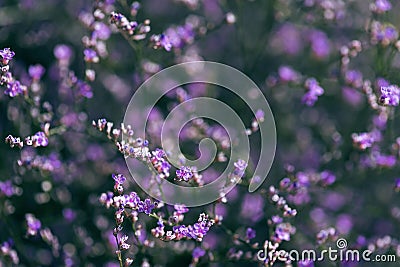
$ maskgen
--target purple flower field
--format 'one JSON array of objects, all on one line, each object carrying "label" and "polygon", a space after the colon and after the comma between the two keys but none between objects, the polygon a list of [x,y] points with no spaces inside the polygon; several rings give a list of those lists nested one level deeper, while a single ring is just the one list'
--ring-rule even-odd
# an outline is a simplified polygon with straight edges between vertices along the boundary
[{"label": "purple flower field", "polygon": [[180,266],[288,266],[311,267],[400,266],[400,0],[67,0],[0,0],[0,266],[101,266],[108,267],[139,266],[143,267]]}]

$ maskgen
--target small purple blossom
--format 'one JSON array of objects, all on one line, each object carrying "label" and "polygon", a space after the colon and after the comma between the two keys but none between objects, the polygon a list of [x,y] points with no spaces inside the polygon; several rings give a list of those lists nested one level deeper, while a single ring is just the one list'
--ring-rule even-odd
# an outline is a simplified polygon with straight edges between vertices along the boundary
[{"label": "small purple blossom", "polygon": [[347,83],[355,88],[358,88],[362,86],[363,82],[363,77],[361,72],[356,70],[348,70],[345,74],[345,79],[346,83]]},{"label": "small purple blossom", "polygon": [[397,86],[391,85],[390,86],[382,87],[381,88],[381,95],[379,100],[381,104],[391,106],[398,106],[400,101],[400,90]]},{"label": "small purple blossom", "polygon": [[170,51],[172,48],[172,44],[167,35],[163,34],[159,34],[161,35],[153,35],[150,39],[153,44],[153,47],[156,49],[163,48],[167,51]]},{"label": "small purple blossom", "polygon": [[305,84],[304,85],[307,91],[304,95],[302,99],[302,102],[308,106],[313,106],[318,99],[319,96],[323,95],[324,91],[324,89],[323,88],[319,86],[319,84],[315,78],[308,78],[305,82]]},{"label": "small purple blossom", "polygon": [[380,14],[384,13],[392,9],[392,4],[387,0],[376,0],[375,3],[371,4],[370,8],[372,12],[374,12]]},{"label": "small purple blossom", "polygon": [[189,210],[185,205],[181,204],[175,204],[174,207],[175,211],[180,214],[183,214],[188,212]]},{"label": "small purple blossom", "polygon": [[264,110],[258,109],[255,114],[255,117],[258,122],[263,122],[265,118],[265,112],[263,111]]},{"label": "small purple blossom", "polygon": [[193,177],[193,173],[191,168],[187,166],[183,166],[181,167],[176,172],[177,180],[182,181],[182,180],[186,182],[187,182]]},{"label": "small purple blossom", "polygon": [[32,145],[35,147],[40,147],[40,146],[44,147],[48,145],[48,139],[44,132],[39,131],[34,135],[32,137]]},{"label": "small purple blossom", "polygon": [[297,264],[298,267],[314,267],[314,262],[310,259],[306,259],[299,261]]},{"label": "small purple blossom", "polygon": [[76,85],[78,90],[78,94],[81,96],[89,99],[93,97],[93,94],[91,86],[87,83],[82,81],[78,81],[77,85]]},{"label": "small purple blossom", "polygon": [[320,182],[325,186],[333,184],[336,180],[336,176],[332,172],[328,171],[324,171],[320,173]]},{"label": "small purple blossom", "polygon": [[324,32],[317,30],[313,30],[309,35],[309,40],[311,44],[311,48],[314,55],[318,58],[325,58],[329,56],[330,52],[330,44],[329,40],[327,36]]},{"label": "small purple blossom", "polygon": [[290,236],[296,232],[296,230],[291,224],[287,223],[281,223],[276,226],[274,237],[273,236],[274,241],[278,242],[278,243],[282,241],[290,241]]},{"label": "small purple blossom", "polygon": [[377,166],[391,168],[389,167],[393,167],[396,163],[396,157],[392,155],[386,155],[380,154],[375,158],[375,162]]},{"label": "small purple blossom", "polygon": [[6,64],[15,56],[15,52],[14,52],[9,48],[5,48],[1,50],[0,51],[0,55],[5,63]]},{"label": "small purple blossom", "polygon": [[256,232],[255,230],[251,228],[247,228],[246,233],[246,239],[248,240],[252,239],[256,237]]},{"label": "small purple blossom", "polygon": [[280,66],[278,70],[279,77],[281,82],[296,82],[299,80],[300,76],[300,74],[292,68],[289,66]]},{"label": "small purple blossom", "polygon": [[400,178],[397,178],[395,181],[395,192],[400,192]]},{"label": "small purple blossom", "polygon": [[25,216],[27,227],[27,235],[31,235],[33,236],[37,234],[38,230],[40,230],[41,226],[41,222],[32,214],[26,214]]},{"label": "small purple blossom", "polygon": [[126,181],[126,177],[125,177],[121,174],[112,174],[112,178],[114,179],[116,183],[121,184],[122,184]]},{"label": "small purple blossom", "polygon": [[247,162],[241,159],[240,159],[234,163],[234,169],[233,173],[234,175],[239,177],[243,177],[245,171],[247,167]]},{"label": "small purple blossom", "polygon": [[0,183],[0,195],[2,194],[6,196],[7,197],[11,197],[14,193],[14,188],[12,183],[11,180],[9,180],[2,182],[1,180]]},{"label": "small purple blossom", "polygon": [[193,258],[198,259],[203,256],[205,255],[205,250],[201,249],[203,248],[197,247],[193,250],[192,254]]},{"label": "small purple blossom", "polygon": [[31,65],[28,70],[30,77],[35,80],[40,80],[40,79],[43,75],[45,72],[45,70],[43,66],[39,64],[35,64],[37,65]]},{"label": "small purple blossom", "polygon": [[362,133],[358,133],[360,134],[354,133],[352,134],[353,144],[358,148],[362,150],[364,150],[372,146],[376,141],[376,137],[374,133],[364,132]]},{"label": "small purple blossom", "polygon": [[84,60],[87,62],[92,62],[97,63],[99,60],[99,58],[96,51],[92,49],[91,49],[88,48],[84,50]]},{"label": "small purple blossom", "polygon": [[155,204],[150,201],[152,200],[148,199],[144,199],[146,200],[139,202],[138,209],[139,212],[143,212],[148,215],[150,214],[155,207]]},{"label": "small purple blossom", "polygon": [[71,47],[63,44],[59,44],[61,45],[57,45],[54,49],[54,55],[57,59],[61,61],[68,62],[72,56],[72,52],[73,54]]},{"label": "small purple blossom", "polygon": [[111,35],[111,31],[109,27],[105,24],[101,22],[95,22],[93,28],[94,26],[94,29],[93,36],[101,40],[105,40],[109,39],[110,35]]},{"label": "small purple blossom", "polygon": [[64,218],[69,222],[73,221],[73,219],[74,221],[77,215],[75,211],[69,208],[64,208],[66,209],[63,209],[62,213]]},{"label": "small purple blossom", "polygon": [[14,96],[22,95],[26,89],[26,87],[22,85],[21,84],[19,81],[13,81],[7,84],[7,89],[3,93],[11,97],[16,97]]}]

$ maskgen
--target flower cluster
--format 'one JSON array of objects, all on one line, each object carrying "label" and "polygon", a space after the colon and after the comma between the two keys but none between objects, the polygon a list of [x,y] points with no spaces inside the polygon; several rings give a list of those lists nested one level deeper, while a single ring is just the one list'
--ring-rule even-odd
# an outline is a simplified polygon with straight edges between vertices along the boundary
[{"label": "flower cluster", "polygon": [[146,19],[143,23],[139,23],[135,21],[129,21],[123,14],[115,12],[111,12],[110,16],[110,20],[111,24],[113,24],[124,34],[130,38],[137,41],[145,39],[147,35],[150,31],[150,20]]},{"label": "flower cluster", "polygon": [[196,223],[192,225],[182,225],[172,226],[172,230],[166,231],[164,229],[164,225],[162,221],[158,221],[158,226],[152,230],[152,234],[156,237],[161,239],[165,241],[179,240],[184,239],[193,239],[198,241],[202,241],[203,237],[206,235],[210,228],[214,224],[214,220],[209,218],[205,213],[201,213]]},{"label": "flower cluster", "polygon": [[324,94],[324,90],[319,84],[316,80],[315,78],[309,78],[305,81],[304,85],[307,91],[304,95],[302,99],[302,102],[308,106],[313,106],[318,99],[318,97]]},{"label": "flower cluster", "polygon": [[16,251],[17,250],[12,249],[13,244],[14,244],[12,240],[10,238],[10,240],[3,242],[0,246],[0,255],[4,257],[5,259],[9,259],[13,265],[18,265],[20,260]]},{"label": "flower cluster", "polygon": [[400,90],[398,87],[394,85],[391,85],[387,87],[381,87],[381,95],[379,99],[379,102],[384,105],[391,106],[397,106],[399,105],[400,97]]},{"label": "flower cluster", "polygon": [[6,88],[4,92],[5,95],[7,95],[12,98],[17,96],[19,95],[23,95],[27,93],[27,87],[24,85],[20,83],[20,81],[14,79],[12,73],[8,70],[10,69],[9,64],[10,60],[15,56],[15,52],[14,52],[9,48],[5,48],[1,50],[0,51],[0,56],[2,60],[1,59],[0,66],[1,73],[0,81],[0,85],[5,86]]},{"label": "flower cluster", "polygon": [[11,135],[8,135],[5,140],[10,146],[11,147],[17,146],[21,149],[24,145],[36,147],[44,147],[48,145],[48,138],[44,132],[40,131],[31,136],[27,136],[24,140],[23,142],[20,137],[15,137]]},{"label": "flower cluster", "polygon": [[371,42],[374,44],[380,44],[383,46],[387,46],[396,42],[398,38],[398,30],[393,25],[385,23],[382,23],[378,21],[373,21],[371,25]]},{"label": "flower cluster", "polygon": [[193,177],[193,173],[191,167],[186,166],[185,166],[180,167],[176,172],[176,180],[180,181],[184,181],[187,182]]}]

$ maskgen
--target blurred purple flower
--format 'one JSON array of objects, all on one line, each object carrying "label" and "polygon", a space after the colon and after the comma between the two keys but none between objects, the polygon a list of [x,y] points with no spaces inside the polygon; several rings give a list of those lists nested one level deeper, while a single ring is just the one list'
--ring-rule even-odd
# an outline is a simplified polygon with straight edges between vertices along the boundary
[{"label": "blurred purple flower", "polygon": [[300,267],[314,267],[314,263],[313,261],[309,259],[304,259],[306,260],[302,260],[297,263],[297,266]]},{"label": "blurred purple flower", "polygon": [[247,228],[246,233],[246,239],[248,240],[252,239],[256,237],[256,232],[255,230],[251,228]]},{"label": "blurred purple flower", "polygon": [[13,185],[11,181],[12,180],[7,180],[3,182],[1,180],[0,183],[0,194],[2,194],[8,197],[12,196],[14,194],[14,190]]},{"label": "blurred purple flower", "polygon": [[387,0],[376,0],[374,4],[373,2],[371,5],[371,11],[375,12],[376,13],[381,14],[386,12],[392,9],[392,7],[391,3]]},{"label": "blurred purple flower", "polygon": [[106,40],[109,39],[110,35],[111,35],[111,31],[109,27],[105,24],[101,22],[95,22],[93,28],[94,26],[94,30],[93,34],[95,38],[98,38],[102,40]]},{"label": "blurred purple flower", "polygon": [[43,75],[45,72],[45,70],[43,66],[39,64],[35,64],[37,65],[33,65],[29,66],[29,70],[28,71],[31,78],[35,80],[40,80],[40,79]]},{"label": "blurred purple flower", "polygon": [[330,44],[329,40],[327,36],[324,32],[317,30],[312,30],[309,34],[308,38],[311,44],[311,47],[312,51],[317,58],[325,58],[329,56],[330,52]]},{"label": "blurred purple flower", "polygon": [[57,45],[54,49],[54,55],[58,60],[62,61],[66,61],[68,62],[72,56],[72,51],[71,47],[63,44],[59,44],[61,45]]},{"label": "blurred purple flower", "polygon": [[197,259],[205,255],[205,250],[201,249],[203,248],[197,247],[193,250],[192,254],[193,258]]},{"label": "blurred purple flower", "polygon": [[64,210],[63,208],[62,214],[63,212],[63,217],[69,222],[73,221],[76,217],[76,212],[73,210],[69,208],[65,208]]},{"label": "blurred purple flower", "polygon": [[299,73],[289,66],[280,66],[278,70],[279,77],[281,82],[298,82],[300,75]]}]

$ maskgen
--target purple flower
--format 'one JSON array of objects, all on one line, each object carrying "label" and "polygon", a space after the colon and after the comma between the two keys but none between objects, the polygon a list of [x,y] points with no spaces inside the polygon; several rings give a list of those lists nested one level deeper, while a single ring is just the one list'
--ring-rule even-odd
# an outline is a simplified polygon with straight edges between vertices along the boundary
[{"label": "purple flower", "polygon": [[396,192],[400,192],[400,178],[397,178],[395,181],[395,190]]},{"label": "purple flower", "polygon": [[379,100],[381,104],[385,105],[394,106],[398,106],[400,101],[400,90],[397,86],[391,85],[386,87],[381,87],[381,96]]},{"label": "purple flower", "polygon": [[324,171],[320,173],[320,182],[325,186],[330,185],[335,182],[336,178],[336,177],[332,172],[328,171]]},{"label": "purple flower", "polygon": [[193,173],[191,168],[186,166],[185,166],[180,167],[176,172],[177,180],[182,180],[187,182],[188,181],[193,177]]},{"label": "purple flower", "polygon": [[256,237],[256,232],[255,230],[251,228],[247,228],[246,233],[246,239],[248,240],[252,239]]},{"label": "purple flower", "polygon": [[152,203],[150,199],[145,199],[145,201],[141,201],[139,204],[138,209],[139,212],[143,212],[148,215],[150,214],[155,207],[154,203]]},{"label": "purple flower", "polygon": [[89,99],[93,97],[93,94],[91,86],[87,83],[86,82],[78,81],[77,85],[78,93],[81,96]]},{"label": "purple flower", "polygon": [[32,236],[36,235],[38,230],[40,230],[41,226],[41,222],[32,214],[26,214],[25,216],[27,227],[27,234]]},{"label": "purple flower", "polygon": [[99,61],[99,59],[96,51],[92,49],[87,48],[87,49],[84,50],[84,60],[87,62],[93,62],[95,63]]},{"label": "purple flower", "polygon": [[21,85],[19,81],[14,81],[7,84],[7,88],[4,92],[4,94],[8,95],[11,97],[15,97],[15,96],[23,94],[26,89],[25,86]]},{"label": "purple flower", "polygon": [[392,7],[391,3],[387,0],[376,0],[374,4],[371,5],[371,11],[375,12],[376,13],[381,14],[390,10]]},{"label": "purple flower", "polygon": [[304,95],[302,99],[302,102],[308,106],[313,106],[318,99],[318,97],[322,95],[324,93],[324,89],[321,87],[319,85],[315,78],[308,78],[305,82],[305,88],[308,90]]},{"label": "purple flower", "polygon": [[389,167],[387,168],[393,167],[396,163],[396,157],[392,155],[383,155],[381,154],[377,156],[375,160],[376,164],[381,167]]},{"label": "purple flower", "polygon": [[175,211],[180,214],[183,214],[188,212],[189,210],[185,205],[181,204],[175,204],[174,207]]},{"label": "purple flower", "polygon": [[32,137],[32,145],[35,147],[43,146],[44,147],[48,145],[48,139],[44,132],[39,131],[34,135]]},{"label": "purple flower", "polygon": [[271,217],[271,222],[274,224],[279,224],[283,222],[283,220],[280,216],[276,215],[275,215]]},{"label": "purple flower", "polygon": [[241,159],[240,159],[234,163],[234,169],[233,174],[239,177],[242,177],[244,174],[245,170],[247,167],[247,162]]},{"label": "purple flower", "polygon": [[358,148],[362,150],[364,150],[370,147],[377,141],[374,133],[365,132],[358,134],[354,133],[352,134],[353,144]]},{"label": "purple flower", "polygon": [[282,82],[296,82],[300,78],[300,74],[292,68],[288,66],[280,66],[278,70],[279,77]]},{"label": "purple flower", "polygon": [[258,122],[263,122],[265,118],[265,114],[263,110],[259,109],[258,109],[255,114],[255,117]]},{"label": "purple flower", "polygon": [[330,51],[330,44],[328,39],[325,33],[321,31],[317,30],[315,30],[310,33],[309,38],[310,44],[311,42],[311,47],[312,51],[317,58],[325,58],[329,55]]},{"label": "purple flower", "polygon": [[166,155],[164,150],[157,148],[156,150],[152,152],[153,156],[158,160],[159,160],[163,159]]},{"label": "purple flower", "polygon": [[197,259],[205,255],[205,250],[201,249],[203,248],[197,247],[193,250],[192,254],[193,258]]},{"label": "purple flower", "polygon": [[384,32],[384,38],[391,42],[392,41],[396,41],[398,37],[398,32],[396,28],[390,25],[389,25],[385,27]]},{"label": "purple flower", "polygon": [[375,82],[376,85],[375,86],[379,88],[384,87],[388,87],[390,85],[389,81],[388,81],[385,79],[381,77],[378,77]]},{"label": "purple flower", "polygon": [[126,178],[121,174],[112,174],[112,178],[116,181],[115,182],[119,184],[123,184],[126,180]]},{"label": "purple flower", "polygon": [[283,240],[286,241],[290,241],[290,235],[295,233],[295,228],[288,223],[281,223],[276,226],[274,237],[275,241],[280,242]]},{"label": "purple flower", "polygon": [[345,79],[347,83],[355,88],[358,88],[362,86],[363,82],[363,77],[361,72],[356,70],[348,70],[345,74]]},{"label": "purple flower", "polygon": [[63,208],[62,214],[63,212],[63,217],[68,221],[70,222],[74,220],[76,217],[76,212],[73,210],[69,208],[65,208],[64,210]]},{"label": "purple flower", "polygon": [[66,61],[68,62],[72,56],[72,50],[69,46],[62,44],[61,45],[57,45],[54,49],[54,55],[58,60],[62,61]]},{"label": "purple flower", "polygon": [[167,35],[163,34],[159,34],[161,35],[153,35],[151,38],[152,43],[153,41],[153,47],[156,49],[160,48],[164,48],[166,51],[170,51],[172,48],[172,44],[170,40]]},{"label": "purple flower", "polygon": [[5,62],[6,65],[10,59],[11,60],[15,55],[15,52],[14,52],[9,48],[5,48],[1,50],[0,51],[0,55]]},{"label": "purple flower", "polygon": [[37,65],[33,65],[29,66],[29,70],[28,71],[31,78],[35,80],[40,80],[40,79],[43,75],[45,71],[44,67],[42,65],[38,64]]},{"label": "purple flower", "polygon": [[306,260],[302,260],[297,263],[297,266],[300,267],[314,267],[314,262],[310,259],[304,259]]},{"label": "purple flower", "polygon": [[95,22],[94,25],[94,31],[93,33],[94,37],[98,38],[102,40],[106,40],[109,39],[110,35],[111,35],[111,31],[109,27],[105,24],[101,22]]},{"label": "purple flower", "polygon": [[11,180],[6,180],[8,181],[2,182],[0,180],[0,193],[1,193],[8,197],[12,196],[14,193],[13,185],[12,184]]}]

